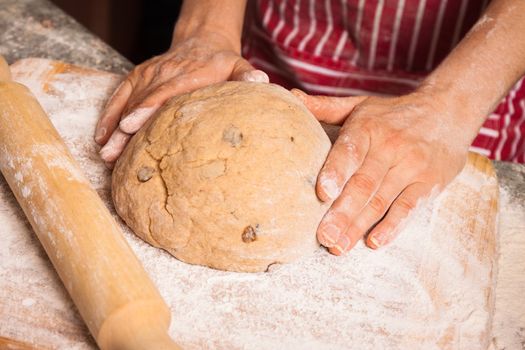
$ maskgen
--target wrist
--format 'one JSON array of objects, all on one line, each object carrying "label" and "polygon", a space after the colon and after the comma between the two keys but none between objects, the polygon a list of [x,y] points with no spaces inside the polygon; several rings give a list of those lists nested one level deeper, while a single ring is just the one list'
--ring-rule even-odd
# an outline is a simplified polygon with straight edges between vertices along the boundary
[{"label": "wrist", "polygon": [[444,81],[434,80],[429,76],[412,94],[421,101],[426,104],[430,105],[434,115],[430,117],[439,118],[440,125],[448,125],[451,134],[450,137],[455,138],[454,142],[463,147],[468,148],[477,135],[487,115],[479,107],[472,103],[472,93],[465,93],[455,86]]},{"label": "wrist", "polygon": [[208,40],[208,36],[216,37],[227,42],[238,53],[240,54],[242,30],[246,5],[246,0],[187,0],[184,1],[180,16],[175,26],[172,43],[172,47],[178,43],[194,37],[201,37]]},{"label": "wrist", "polygon": [[217,25],[202,23],[191,23],[178,21],[174,31],[170,50],[182,42],[192,39],[201,39],[208,44],[212,43],[217,44],[225,49],[228,49],[234,51],[238,54],[240,54],[241,48],[241,34],[221,29],[221,25]]}]

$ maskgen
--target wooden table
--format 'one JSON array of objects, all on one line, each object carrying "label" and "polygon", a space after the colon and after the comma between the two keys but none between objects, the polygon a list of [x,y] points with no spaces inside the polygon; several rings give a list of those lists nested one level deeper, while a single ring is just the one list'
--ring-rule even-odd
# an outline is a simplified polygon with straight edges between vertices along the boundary
[{"label": "wooden table", "polygon": [[[0,54],[4,55],[10,62],[27,57],[45,57],[118,73],[122,73],[132,68],[132,64],[46,0],[0,0]],[[500,185],[500,251],[498,284],[496,292],[496,313],[494,321],[494,348],[500,349],[509,348],[521,348],[525,340],[525,304],[523,300],[525,293],[525,260],[523,253],[525,249],[525,214],[521,215],[525,210],[525,166],[503,162],[494,162]]]}]

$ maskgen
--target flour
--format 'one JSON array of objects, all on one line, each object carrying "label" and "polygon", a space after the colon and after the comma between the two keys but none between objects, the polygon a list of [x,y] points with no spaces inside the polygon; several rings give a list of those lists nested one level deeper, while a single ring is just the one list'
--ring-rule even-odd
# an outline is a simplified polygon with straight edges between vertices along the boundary
[{"label": "flour", "polygon": [[132,134],[136,133],[152,115],[160,106],[158,105],[154,105],[156,106],[139,108],[135,110],[131,113],[123,118],[119,125],[122,130],[127,133]]},{"label": "flour", "polygon": [[525,342],[525,304],[523,303],[525,292],[525,259],[523,255],[525,248],[525,207],[513,199],[515,194],[510,193],[504,186],[500,193],[500,207],[505,212],[506,220],[500,220],[500,232],[506,232],[500,238],[500,250],[498,280],[496,291],[496,311],[494,318],[492,349],[522,349]]},{"label": "flour", "polygon": [[26,307],[30,307],[35,304],[35,300],[31,298],[27,298],[22,301],[22,305]]},{"label": "flour", "polygon": [[[337,258],[320,249],[314,256],[298,263],[275,267],[271,272],[251,275],[221,272],[195,266],[190,266],[174,260],[167,254],[149,247],[138,240],[132,239],[133,248],[155,280],[162,294],[171,306],[173,312],[172,335],[188,348],[293,348],[299,345],[309,344],[313,348],[343,348],[351,344],[369,344],[370,348],[392,348],[406,344],[401,334],[427,336],[441,328],[444,332],[452,320],[456,322],[468,320],[475,324],[487,317],[486,312],[475,307],[484,296],[475,294],[467,301],[460,297],[476,285],[476,281],[464,277],[455,259],[439,259],[448,255],[442,249],[461,249],[457,243],[450,242],[443,246],[436,244],[436,229],[448,225],[435,216],[432,206],[418,206],[412,218],[394,244],[376,252],[369,250],[360,242],[349,255]],[[422,323],[424,313],[444,311],[433,293],[437,292],[419,282],[417,267],[422,260],[435,267],[440,291],[444,299],[453,298],[463,306]],[[436,338],[419,345],[423,348],[431,348],[440,340]],[[390,332],[388,339],[379,335],[383,332]],[[481,269],[473,275],[481,277]],[[225,340],[220,334],[229,334]]]},{"label": "flour", "polygon": [[79,171],[77,167],[72,164],[71,160],[64,155],[59,145],[38,144],[34,144],[32,148],[32,156],[36,157],[40,157],[44,158],[48,160],[46,164],[52,171],[61,170],[66,172],[70,175],[68,179],[70,181],[83,182],[87,181],[83,173]]},{"label": "flour", "polygon": [[[321,176],[320,179],[320,183],[324,191],[325,192],[329,199],[335,199],[339,195],[341,191],[334,178],[335,175],[330,174],[330,175],[326,174],[326,176]],[[332,175],[332,177],[329,176]]]},{"label": "flour", "polygon": [[476,32],[481,30],[485,30],[485,35],[487,38],[493,35],[493,31],[496,26],[496,20],[486,14],[484,14],[475,24],[466,35],[466,38],[470,37],[472,34]]},{"label": "flour", "polygon": [[[466,171],[432,202],[419,204],[393,243],[376,251],[366,248],[361,240],[346,256],[336,257],[319,248],[313,256],[292,264],[271,266],[268,272],[252,274],[224,272],[186,264],[145,243],[125,228],[125,236],[173,312],[170,334],[184,349],[340,349],[344,348],[379,349],[425,349],[446,348],[469,349],[481,348],[487,343],[493,307],[494,269],[493,237],[488,234],[483,245],[474,228],[495,224],[476,212],[486,212],[491,203],[494,180],[476,171]],[[0,181],[0,221],[3,225],[0,249],[0,301],[9,300],[0,309],[0,334],[30,341],[43,347],[92,349],[93,343],[43,251],[4,181]],[[57,76],[59,83],[50,84],[53,89],[46,92],[31,79],[20,79],[32,88],[89,180],[110,208],[109,173],[98,157],[93,135],[98,115],[111,89],[118,81],[118,77],[82,80],[66,74]],[[83,96],[90,101],[79,100],[82,88],[92,92]],[[57,327],[52,331],[45,328],[51,321]],[[27,298],[36,301],[29,308]]]},{"label": "flour", "polygon": [[26,186],[23,186],[21,190],[22,195],[25,199],[26,198],[31,194],[31,189]]}]

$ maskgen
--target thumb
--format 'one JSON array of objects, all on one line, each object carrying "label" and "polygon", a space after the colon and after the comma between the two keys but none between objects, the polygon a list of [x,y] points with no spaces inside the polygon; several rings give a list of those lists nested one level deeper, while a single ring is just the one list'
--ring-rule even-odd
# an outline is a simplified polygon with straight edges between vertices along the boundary
[{"label": "thumb", "polygon": [[313,95],[309,95],[298,89],[292,89],[291,92],[304,103],[304,104],[319,121],[331,124],[341,125],[356,106],[369,97],[367,96],[333,97],[331,96]]},{"label": "thumb", "polygon": [[269,83],[269,79],[268,75],[264,72],[260,70],[255,69],[247,60],[240,58],[236,63],[233,69],[231,76],[231,80],[236,81],[245,81],[254,82]]}]

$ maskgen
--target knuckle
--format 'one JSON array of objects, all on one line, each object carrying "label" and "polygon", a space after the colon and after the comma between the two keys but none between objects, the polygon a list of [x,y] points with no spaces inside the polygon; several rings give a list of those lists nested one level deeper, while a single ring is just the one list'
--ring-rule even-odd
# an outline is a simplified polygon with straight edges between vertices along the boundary
[{"label": "knuckle", "polygon": [[404,161],[407,165],[407,169],[409,169],[408,174],[411,174],[411,177],[421,177],[419,176],[428,177],[434,177],[436,169],[435,166],[436,158],[435,160],[436,155],[432,155],[429,149],[423,145],[422,147],[418,147],[414,148],[405,156]]},{"label": "knuckle", "polygon": [[369,114],[371,105],[366,103],[359,103],[353,108],[352,112],[352,116],[366,117]]},{"label": "knuckle", "polygon": [[413,179],[418,178],[423,175],[427,173],[428,168],[429,164],[425,161],[419,155],[411,154],[405,156],[403,160],[406,170],[405,175],[407,179]]},{"label": "knuckle", "polygon": [[349,214],[347,210],[340,210],[343,208],[334,208],[324,217],[323,221],[328,224],[334,224],[340,227],[341,228],[347,228],[349,225]]},{"label": "knuckle", "polygon": [[145,79],[149,79],[153,78],[156,74],[157,66],[154,64],[148,64],[140,68],[139,70],[141,78]]},{"label": "knuckle", "polygon": [[379,136],[383,139],[383,146],[387,149],[391,149],[397,152],[403,149],[403,145],[407,143],[407,139],[402,130],[395,129],[391,129],[385,132],[384,130]]},{"label": "knuckle", "polygon": [[349,152],[355,153],[357,148],[357,146],[354,137],[352,137],[351,133],[347,131],[343,133],[338,137],[337,142],[340,145],[346,150]]},{"label": "knuckle", "polygon": [[407,198],[401,197],[399,197],[396,201],[395,205],[396,203],[397,210],[405,216],[409,214],[415,207],[416,205],[415,201]]},{"label": "knuckle", "polygon": [[135,68],[129,73],[121,83],[118,88],[118,91],[116,91],[114,96],[122,91],[125,85],[129,85],[132,89],[134,89],[138,82],[141,74],[139,69]]},{"label": "knuckle", "polygon": [[146,61],[142,63],[137,65],[131,70],[130,75],[136,76],[140,75],[143,70],[149,65],[148,61]]},{"label": "knuckle", "polygon": [[159,65],[158,71],[161,76],[172,76],[177,70],[177,63],[169,60],[161,63]]},{"label": "knuckle", "polygon": [[355,106],[352,111],[352,114],[355,116],[361,115],[365,110],[366,112],[366,104],[359,104]]},{"label": "knuckle", "polygon": [[119,91],[115,93],[118,94],[119,98],[120,98],[121,94],[123,94],[125,89],[124,88],[125,85],[127,85],[127,89],[131,88],[131,92],[132,91],[136,88],[137,84],[137,75],[135,74],[129,74],[120,85],[119,90]]},{"label": "knuckle", "polygon": [[427,157],[424,151],[420,148],[415,148],[411,153],[410,160],[416,165],[423,165],[426,161]]},{"label": "knuckle", "polygon": [[357,173],[352,177],[352,181],[354,189],[360,193],[369,196],[375,191],[378,185],[378,182],[370,176],[366,174],[362,173]]},{"label": "knuckle", "polygon": [[144,102],[145,105],[149,105],[162,104],[164,101],[178,93],[187,92],[184,90],[176,90],[177,86],[176,84],[169,82],[156,86],[154,90],[152,91]]},{"label": "knuckle", "polygon": [[388,202],[382,195],[378,194],[377,194],[369,201],[368,205],[373,212],[377,214],[381,215],[387,211],[388,207]]}]

